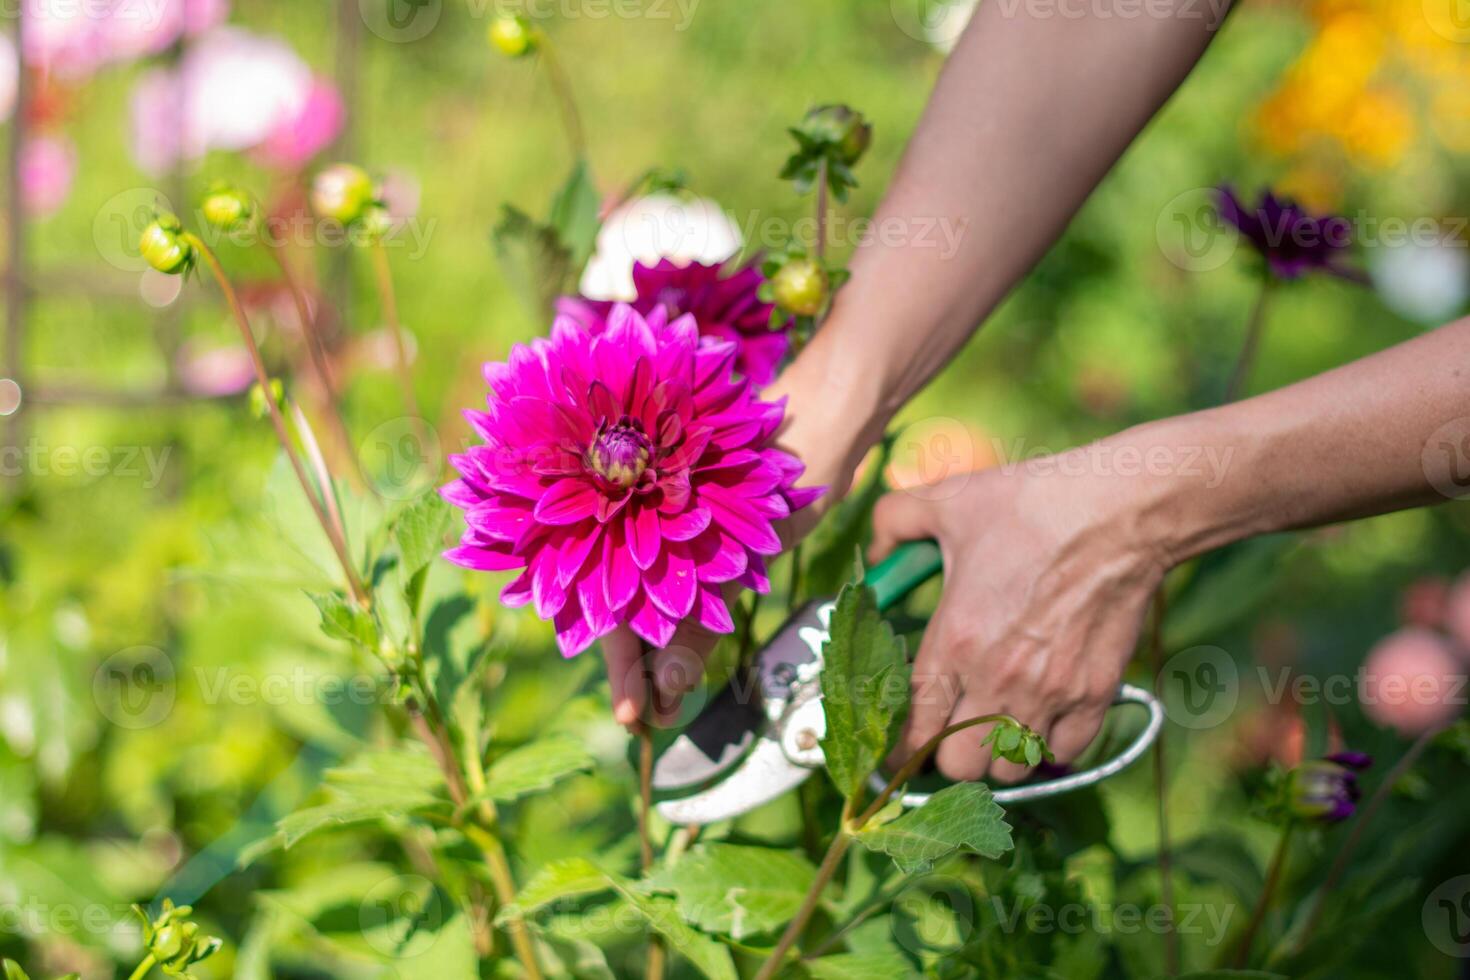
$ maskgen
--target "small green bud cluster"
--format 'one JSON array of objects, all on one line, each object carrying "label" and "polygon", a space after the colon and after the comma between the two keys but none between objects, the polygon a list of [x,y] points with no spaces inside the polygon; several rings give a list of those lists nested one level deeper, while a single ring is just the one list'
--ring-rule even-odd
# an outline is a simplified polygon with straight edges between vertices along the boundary
[{"label": "small green bud cluster", "polygon": [[799,125],[788,130],[798,143],[797,149],[787,161],[781,173],[781,178],[793,180],[799,193],[805,193],[817,183],[825,170],[828,186],[839,201],[846,201],[848,189],[859,186],[852,169],[864,155],[871,144],[873,128],[861,113],[844,105],[828,105],[811,109]]},{"label": "small green bud cluster", "polygon": [[201,935],[198,925],[187,920],[193,909],[189,906],[175,906],[170,899],[165,898],[159,916],[151,919],[141,907],[134,905],[134,912],[142,922],[144,947],[166,975],[184,980],[197,980],[197,975],[189,971],[190,967],[211,957],[219,950],[222,944],[221,939]]},{"label": "small green bud cluster", "polygon": [[336,163],[318,172],[312,182],[309,196],[312,209],[319,218],[337,223],[344,227],[362,233],[368,240],[375,240],[387,232],[391,225],[391,219],[380,188],[363,168],[348,163]]}]

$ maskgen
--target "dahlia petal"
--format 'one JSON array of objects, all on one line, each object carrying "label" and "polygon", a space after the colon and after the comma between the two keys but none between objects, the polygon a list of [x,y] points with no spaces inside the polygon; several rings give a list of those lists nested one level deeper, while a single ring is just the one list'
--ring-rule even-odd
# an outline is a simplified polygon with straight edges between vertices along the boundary
[{"label": "dahlia petal", "polygon": [[695,317],[688,312],[671,321],[665,328],[664,336],[682,346],[692,349],[698,345],[700,337],[699,330]]},{"label": "dahlia petal", "polygon": [[528,568],[504,587],[500,594],[500,602],[508,608],[520,608],[532,601],[531,582],[531,574]]},{"label": "dahlia petal", "polygon": [[704,532],[709,526],[712,520],[712,513],[706,507],[694,507],[676,515],[664,515],[661,520],[661,533],[666,540],[678,542],[689,541]]},{"label": "dahlia petal", "polygon": [[478,502],[465,509],[466,524],[478,534],[496,540],[512,543],[518,542],[532,522],[532,514],[523,507],[508,505],[505,498],[494,498]]},{"label": "dahlia petal", "polygon": [[531,563],[532,595],[537,615],[544,619],[551,619],[565,607],[567,600],[567,592],[556,580],[558,556],[554,549],[544,548]]},{"label": "dahlia petal", "polygon": [[672,641],[677,625],[676,620],[665,616],[645,594],[635,605],[633,614],[629,621],[629,625],[634,632],[656,648],[664,648]]},{"label": "dahlia petal", "polygon": [[687,616],[693,608],[697,586],[697,579],[695,565],[686,552],[666,547],[649,571],[644,583],[647,595],[660,610],[677,620]]},{"label": "dahlia petal", "polygon": [[770,582],[765,563],[761,557],[753,555],[749,557],[749,564],[746,570],[736,581],[747,588],[762,594],[767,594],[770,590]]},{"label": "dahlia petal", "polygon": [[681,470],[662,479],[659,484],[662,494],[662,500],[658,509],[662,515],[676,514],[686,510],[690,501],[692,492],[690,476],[688,470]]},{"label": "dahlia petal", "polygon": [[537,503],[534,510],[534,518],[543,524],[568,525],[596,516],[602,496],[591,486],[579,480],[566,479],[554,484]]},{"label": "dahlia petal", "polygon": [[481,495],[475,490],[463,479],[458,479],[440,488],[439,492],[442,499],[453,506],[464,509],[477,505],[482,499]]},{"label": "dahlia petal", "polygon": [[555,620],[557,642],[564,658],[570,659],[585,651],[599,637],[588,625],[575,606],[569,605]]},{"label": "dahlia petal", "polygon": [[718,587],[710,585],[700,585],[694,611],[696,620],[703,628],[718,634],[726,634],[734,632],[734,621]]},{"label": "dahlia petal", "polygon": [[627,607],[637,593],[641,579],[638,568],[634,563],[620,528],[612,525],[604,538],[603,565],[603,589],[607,605],[614,611]]},{"label": "dahlia petal", "polygon": [[494,551],[488,548],[463,543],[444,552],[443,557],[450,562],[472,569],[484,571],[506,571],[522,568],[526,563],[525,559],[517,555]]},{"label": "dahlia petal", "polygon": [[700,494],[701,502],[713,512],[714,522],[752,550],[762,555],[777,555],[782,550],[780,540],[769,520],[752,509],[748,504],[720,491],[718,487],[703,487]]},{"label": "dahlia petal", "polygon": [[792,487],[785,490],[784,492],[790,511],[794,513],[805,508],[825,495],[827,487]]},{"label": "dahlia petal", "polygon": [[746,550],[738,541],[716,529],[712,529],[693,540],[691,550],[697,569],[697,575],[702,582],[721,583],[735,580],[745,572],[748,565],[748,556]]},{"label": "dahlia petal", "polygon": [[582,616],[588,627],[595,635],[602,635],[617,627],[618,620],[613,610],[607,605],[602,582],[602,573],[600,568],[593,568],[585,572],[576,584],[576,593],[582,612]]},{"label": "dahlia petal", "polygon": [[641,505],[631,511],[628,519],[625,523],[628,545],[633,560],[639,569],[648,570],[658,556],[661,542],[660,521],[657,511],[654,507]]},{"label": "dahlia petal", "polygon": [[558,584],[564,588],[576,577],[599,541],[602,526],[594,522],[588,522],[587,527],[577,530],[563,546],[559,556],[556,576]]}]

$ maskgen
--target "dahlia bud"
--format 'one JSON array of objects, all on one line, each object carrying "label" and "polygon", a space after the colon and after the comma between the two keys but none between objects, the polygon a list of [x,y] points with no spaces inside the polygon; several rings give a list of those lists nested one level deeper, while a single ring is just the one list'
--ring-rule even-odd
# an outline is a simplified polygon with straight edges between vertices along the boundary
[{"label": "dahlia bud", "polygon": [[1044,761],[1055,762],[1054,757],[1042,736],[1028,726],[1010,721],[1003,720],[996,723],[982,744],[991,744],[993,757],[1029,767],[1035,767]]},{"label": "dahlia bud", "polygon": [[873,128],[862,114],[845,105],[831,105],[814,108],[808,112],[801,125],[802,132],[813,141],[835,147],[840,161],[850,166],[856,163],[863,155],[871,144]]},{"label": "dahlia bud", "polygon": [[1361,794],[1357,781],[1357,773],[1372,766],[1372,758],[1362,753],[1342,752],[1321,759],[1306,762],[1291,771],[1287,779],[1285,803],[1288,813],[1300,819],[1327,824],[1341,822],[1353,814]]},{"label": "dahlia bud", "polygon": [[251,197],[243,191],[225,184],[214,184],[206,194],[201,204],[201,213],[205,221],[224,232],[231,232],[249,223],[254,215],[254,203]]},{"label": "dahlia bud", "polygon": [[[249,402],[251,413],[255,418],[262,419],[269,417],[270,413],[270,403],[266,399],[266,395],[260,384],[256,383],[251,387],[249,395]],[[270,379],[270,396],[278,411],[282,410],[284,402],[284,389],[279,379]]]},{"label": "dahlia bud", "polygon": [[780,307],[798,316],[815,316],[821,312],[827,300],[829,289],[829,279],[826,271],[818,261],[808,258],[793,258],[784,263],[772,277],[773,297]]},{"label": "dahlia bud", "polygon": [[537,42],[535,29],[527,18],[521,15],[506,14],[496,17],[491,23],[487,32],[489,43],[507,57],[518,58],[528,55],[536,50]]},{"label": "dahlia bud", "polygon": [[139,251],[144,260],[157,271],[167,274],[175,274],[187,272],[194,262],[194,249],[183,236],[183,228],[178,218],[170,213],[160,211],[143,231],[139,243]]},{"label": "dahlia bud", "polygon": [[348,227],[361,219],[368,208],[376,203],[377,196],[375,184],[365,170],[352,164],[338,163],[324,169],[318,173],[312,183],[310,197],[312,209],[320,218],[334,221]]}]

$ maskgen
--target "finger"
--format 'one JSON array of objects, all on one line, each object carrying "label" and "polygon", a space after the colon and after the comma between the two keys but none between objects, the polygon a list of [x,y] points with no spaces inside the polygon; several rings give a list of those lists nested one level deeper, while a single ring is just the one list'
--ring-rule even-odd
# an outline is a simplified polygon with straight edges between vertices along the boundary
[{"label": "finger", "polygon": [[1106,706],[1098,708],[1086,708],[1073,711],[1061,718],[1053,725],[1048,745],[1058,764],[1067,765],[1074,761],[1092,742],[1100,730],[1106,715]]},{"label": "finger", "polygon": [[607,668],[614,719],[622,726],[631,727],[638,723],[648,699],[648,683],[643,662],[644,646],[642,640],[627,627],[620,627],[602,638],[600,642]]},{"label": "finger", "polygon": [[[989,723],[963,729],[946,739],[940,746],[936,759],[939,770],[947,778],[954,781],[974,781],[994,773],[997,762],[992,761],[992,747],[985,742],[994,726]],[[971,690],[960,699],[946,723],[952,725],[980,716],[1007,712],[1005,703],[996,699],[994,694]]]},{"label": "finger", "polygon": [[869,562],[876,562],[887,556],[899,543],[933,537],[937,534],[936,508],[933,504],[905,491],[894,491],[881,498],[875,507],[873,515],[874,537],[868,553]]},{"label": "finger", "polygon": [[939,638],[945,617],[944,603],[942,598],[933,622],[921,641],[911,676],[911,699],[908,715],[898,743],[889,756],[887,764],[891,771],[901,766],[943,729],[961,694],[960,681],[949,668],[941,653],[945,646]]}]

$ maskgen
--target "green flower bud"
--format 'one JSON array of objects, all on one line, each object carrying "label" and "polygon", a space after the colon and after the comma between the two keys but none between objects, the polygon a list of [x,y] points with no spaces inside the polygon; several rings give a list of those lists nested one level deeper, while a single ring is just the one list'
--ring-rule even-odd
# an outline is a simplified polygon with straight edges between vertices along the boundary
[{"label": "green flower bud", "polygon": [[1044,760],[1055,761],[1043,737],[1028,726],[1002,720],[996,724],[982,744],[991,744],[993,758],[1006,760],[1023,766],[1034,767]]},{"label": "green flower bud", "polygon": [[160,962],[169,962],[186,948],[192,947],[192,937],[188,937],[188,943],[186,947],[185,927],[189,924],[171,922],[156,931],[148,950]]},{"label": "green flower bud", "polygon": [[254,217],[254,203],[251,197],[243,191],[225,184],[214,184],[206,194],[201,204],[201,212],[204,220],[214,227],[226,232],[231,232],[249,223]]},{"label": "green flower bud", "polygon": [[194,262],[194,249],[182,235],[182,225],[175,215],[164,212],[156,215],[155,219],[144,229],[139,242],[140,254],[149,265],[158,271],[167,274],[175,274],[187,272]]},{"label": "green flower bud", "polygon": [[503,54],[512,58],[524,57],[537,49],[536,31],[530,21],[523,15],[507,15],[497,16],[491,23],[487,31],[488,42]]},{"label": "green flower bud", "polygon": [[312,182],[310,200],[313,211],[321,218],[335,221],[345,226],[352,225],[360,219],[368,207],[376,202],[377,195],[374,183],[365,170],[352,164],[338,163],[321,170]]},{"label": "green flower bud", "polygon": [[823,308],[827,300],[829,289],[828,275],[820,263],[810,258],[795,258],[784,263],[772,278],[773,296],[779,307],[799,316],[816,316]]},{"label": "green flower bud", "polygon": [[851,166],[861,158],[871,144],[873,129],[862,114],[844,105],[830,105],[814,108],[808,112],[801,125],[802,132],[815,142],[828,144],[836,148],[838,158],[845,164]]},{"label": "green flower bud", "polygon": [[[255,418],[261,419],[268,418],[270,406],[259,383],[257,383],[250,388],[249,401],[251,411]],[[271,397],[279,410],[284,400],[284,389],[279,379],[270,379]]]},{"label": "green flower bud", "polygon": [[368,241],[374,241],[384,236],[391,230],[392,218],[387,208],[378,203],[374,203],[365,208],[357,226]]}]

